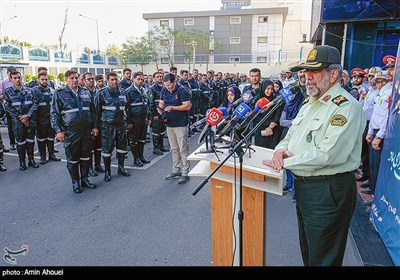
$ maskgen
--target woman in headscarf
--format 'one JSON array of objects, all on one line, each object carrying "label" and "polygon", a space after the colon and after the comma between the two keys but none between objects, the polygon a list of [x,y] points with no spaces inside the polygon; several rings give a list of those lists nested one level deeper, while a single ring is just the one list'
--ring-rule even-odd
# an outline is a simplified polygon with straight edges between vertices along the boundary
[{"label": "woman in headscarf", "polygon": [[[227,90],[225,94],[224,99],[220,107],[226,107],[226,110],[227,108],[229,114],[231,115],[233,114],[233,110],[234,108],[232,106],[233,103],[240,98],[240,92],[239,88],[233,85],[231,85]],[[228,120],[227,119],[224,123],[219,126],[219,131],[223,129],[226,125],[228,122]]]},{"label": "woman in headscarf", "polygon": [[[271,149],[274,149],[280,140],[281,130],[279,123],[280,116],[282,112],[284,104],[280,104],[275,110],[263,123],[255,133],[255,145]],[[261,93],[261,98],[265,97],[271,102],[276,98],[277,94],[274,89],[274,83],[270,80],[264,80],[261,85],[262,95]],[[265,114],[261,114],[255,119],[254,124],[255,125],[262,120],[266,113],[268,114],[268,110]],[[269,110],[270,110],[274,107],[272,107]]]},{"label": "woman in headscarf", "polygon": [[225,107],[229,110],[234,102],[240,98],[240,91],[237,86],[231,85],[227,90],[225,94],[224,99],[221,105],[221,106]]}]

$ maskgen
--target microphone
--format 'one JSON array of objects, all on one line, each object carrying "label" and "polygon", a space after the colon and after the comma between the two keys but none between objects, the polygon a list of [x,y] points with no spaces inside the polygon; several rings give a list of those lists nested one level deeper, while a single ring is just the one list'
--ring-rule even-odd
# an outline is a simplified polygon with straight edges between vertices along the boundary
[{"label": "microphone", "polygon": [[234,116],[228,124],[223,128],[219,134],[218,138],[220,138],[225,135],[232,129],[235,127],[238,122],[246,118],[247,115],[251,112],[251,108],[247,105],[245,103],[241,103],[234,111]]},{"label": "microphone", "polygon": [[237,106],[243,102],[248,103],[250,103],[261,91],[260,87],[255,89],[249,89],[242,93],[240,98],[233,103],[229,110],[230,113],[237,108]]},{"label": "microphone", "polygon": [[273,105],[279,103],[283,100],[286,104],[287,103],[294,99],[294,95],[291,89],[287,87],[286,87],[282,89],[277,94],[280,95],[271,102],[275,104],[271,104]]},{"label": "microphone", "polygon": [[255,109],[255,110],[251,112],[243,122],[239,125],[238,130],[240,130],[247,127],[249,123],[250,123],[260,114],[268,110],[272,103],[265,97],[260,99],[256,102]]},{"label": "microphone", "polygon": [[[200,144],[204,141],[206,137],[209,133],[211,129],[212,126],[216,126],[219,122],[221,119],[223,115],[223,112],[220,110],[216,108],[212,108],[207,115],[205,119],[206,124],[201,133],[200,134],[200,135],[197,142]],[[221,108],[225,108],[224,112],[226,110],[225,106]]]},{"label": "microphone", "polygon": [[[191,128],[198,127],[204,124],[205,122],[206,124],[206,118],[204,118],[194,123],[189,127]],[[218,109],[221,111],[223,116],[227,116],[228,114],[228,109],[227,111],[226,107],[219,107]],[[211,110],[212,109],[208,109],[206,112],[206,116],[208,115]]]}]

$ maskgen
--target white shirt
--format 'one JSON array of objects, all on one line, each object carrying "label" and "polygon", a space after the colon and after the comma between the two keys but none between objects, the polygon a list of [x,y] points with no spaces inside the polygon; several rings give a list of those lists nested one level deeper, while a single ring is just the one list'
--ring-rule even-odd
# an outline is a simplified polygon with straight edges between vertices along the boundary
[{"label": "white shirt", "polygon": [[368,133],[372,135],[374,129],[380,129],[375,136],[384,139],[386,130],[388,116],[389,108],[389,97],[391,96],[392,88],[392,82],[389,82],[383,86],[379,92],[375,99],[374,109],[371,118],[369,126]]}]

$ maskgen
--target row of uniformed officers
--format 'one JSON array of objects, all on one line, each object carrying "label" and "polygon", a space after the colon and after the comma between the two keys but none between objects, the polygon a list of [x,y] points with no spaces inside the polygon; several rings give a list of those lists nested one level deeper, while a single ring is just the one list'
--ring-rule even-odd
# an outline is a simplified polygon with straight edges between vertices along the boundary
[{"label": "row of uniformed officers", "polygon": [[[141,85],[143,75],[140,71],[133,75],[133,84],[126,89],[120,88],[117,73],[107,73],[107,86],[99,90],[93,86],[82,87],[78,85],[78,73],[74,70],[70,70],[65,73],[66,79],[66,87],[55,91],[48,86],[48,79],[46,73],[38,74],[39,85],[32,89],[24,86],[21,79],[21,73],[15,71],[10,74],[14,86],[7,89],[4,94],[4,105],[7,112],[12,116],[13,128],[17,141],[17,147],[21,170],[26,170],[25,153],[28,153],[28,166],[39,167],[33,158],[35,129],[37,132],[37,139],[42,163],[46,162],[46,152],[41,145],[42,142],[50,143],[49,154],[49,159],[60,160],[54,156],[54,135],[59,141],[63,141],[67,160],[67,168],[71,176],[73,189],[76,194],[82,192],[82,187],[93,188],[97,187],[88,179],[93,149],[97,155],[100,151],[104,161],[105,171],[104,181],[111,181],[111,154],[116,145],[118,164],[118,174],[125,176],[130,176],[129,172],[124,168],[124,162],[127,151],[127,133],[129,133],[130,147],[136,162],[143,165],[148,162],[143,155],[146,140],[148,107],[146,96]],[[98,171],[102,171],[99,156],[95,157],[95,166]],[[85,72],[84,79],[93,81],[93,75]]]}]

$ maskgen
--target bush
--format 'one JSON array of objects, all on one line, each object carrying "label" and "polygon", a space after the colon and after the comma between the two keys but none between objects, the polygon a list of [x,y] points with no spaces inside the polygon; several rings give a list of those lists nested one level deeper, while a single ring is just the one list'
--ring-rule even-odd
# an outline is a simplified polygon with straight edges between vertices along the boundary
[{"label": "bush", "polygon": [[59,73],[57,77],[59,81],[64,83],[65,81],[65,73],[61,72],[62,73]]},{"label": "bush", "polygon": [[26,75],[25,73],[25,82],[28,83],[32,81],[32,79],[33,79],[31,74],[27,73]]}]

